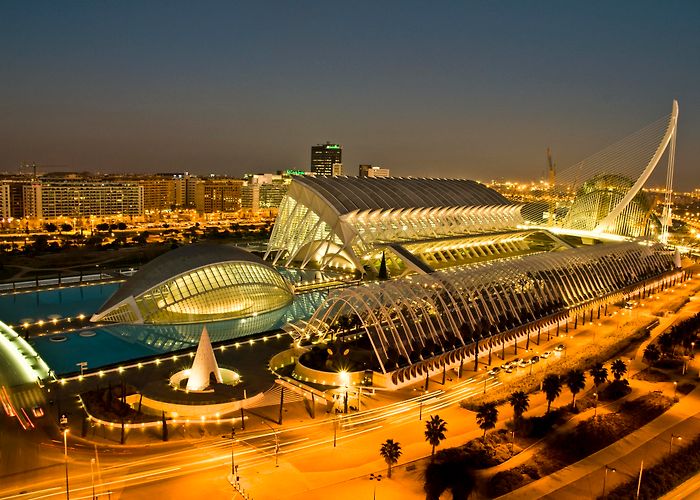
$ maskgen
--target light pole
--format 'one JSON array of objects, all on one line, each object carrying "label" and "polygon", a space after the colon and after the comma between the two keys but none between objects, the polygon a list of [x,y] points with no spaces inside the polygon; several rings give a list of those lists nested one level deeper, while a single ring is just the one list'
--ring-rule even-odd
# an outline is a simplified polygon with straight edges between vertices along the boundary
[{"label": "light pole", "polygon": [[597,415],[598,396],[598,394],[596,393],[592,394],[594,395],[595,402],[594,403],[594,422],[595,422]]},{"label": "light pole", "polygon": [[69,486],[68,463],[67,446],[67,435],[69,430],[66,426],[63,430],[64,450],[65,474],[66,495],[66,499],[68,500],[70,499]]},{"label": "light pole", "polygon": [[677,393],[677,381],[674,381],[673,384],[674,388],[673,399],[675,400]]},{"label": "light pole", "polygon": [[231,432],[231,468],[232,482],[235,481],[235,459],[234,455],[235,435],[235,429],[232,425]]},{"label": "light pole", "polygon": [[278,467],[279,440],[278,433],[270,424],[269,425],[266,421],[262,420],[261,422],[271,429],[274,434],[275,438],[275,466]]},{"label": "light pole", "polygon": [[378,484],[382,479],[382,475],[380,474],[376,475],[373,473],[370,474],[370,479],[371,481],[375,480],[378,482],[374,484],[373,495],[373,500],[376,500],[376,491]]},{"label": "light pole", "polygon": [[616,469],[607,465],[605,465],[605,469],[603,481],[603,488],[602,497],[606,499],[606,487],[607,475],[609,471],[612,472],[616,472]]},{"label": "light pole", "polygon": [[91,458],[90,462],[91,468],[91,476],[92,496],[92,500],[95,500],[96,496],[95,493],[94,472],[95,459]]},{"label": "light pole", "polygon": [[682,436],[678,435],[676,435],[672,433],[670,438],[669,445],[669,454],[671,454],[672,450],[673,440],[676,439],[680,441],[681,439],[682,441]]}]

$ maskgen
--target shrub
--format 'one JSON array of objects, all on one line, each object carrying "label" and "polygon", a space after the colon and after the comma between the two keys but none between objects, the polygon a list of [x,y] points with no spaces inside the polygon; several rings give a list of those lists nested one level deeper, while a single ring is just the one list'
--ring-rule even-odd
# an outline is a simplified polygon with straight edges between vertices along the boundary
[{"label": "shrub", "polygon": [[515,469],[511,469],[496,473],[489,481],[487,488],[488,488],[488,493],[490,498],[498,497],[510,492],[518,488],[523,484],[524,480],[523,474],[522,474]]},{"label": "shrub", "polygon": [[[644,472],[639,498],[643,500],[650,500],[659,498],[694,475],[700,468],[700,437],[697,437],[686,446],[679,448],[672,455],[668,455],[655,465]],[[633,478],[610,491],[606,497],[611,500],[635,498],[637,485],[637,479]]]},{"label": "shrub", "polygon": [[599,399],[603,401],[614,401],[623,397],[627,395],[632,391],[627,380],[613,380],[607,387],[601,391],[599,395]]}]

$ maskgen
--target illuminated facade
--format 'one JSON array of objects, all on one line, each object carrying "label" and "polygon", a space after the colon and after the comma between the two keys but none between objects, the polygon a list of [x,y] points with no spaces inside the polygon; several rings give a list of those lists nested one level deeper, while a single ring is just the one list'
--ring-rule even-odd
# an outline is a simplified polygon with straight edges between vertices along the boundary
[{"label": "illuminated facade", "polygon": [[314,177],[295,177],[280,206],[277,220],[268,245],[267,256],[271,256],[274,262],[289,264],[296,261],[303,267],[312,262],[321,267],[331,266],[363,269],[370,258],[376,258],[376,248],[388,244],[464,236],[513,229],[523,221],[519,206],[511,203],[496,192],[474,181],[449,179]]},{"label": "illuminated facade", "polygon": [[400,379],[414,377],[417,365],[440,356],[452,356],[458,359],[479,346],[479,342],[490,345],[505,345],[521,326],[539,322],[545,324],[559,321],[578,307],[591,304],[675,269],[673,253],[658,245],[652,247],[630,242],[605,244],[482,263],[433,273],[429,275],[414,275],[401,279],[374,283],[332,291],[326,301],[309,321],[299,328],[299,335],[315,342],[329,341],[343,335],[366,337],[377,361],[377,371],[384,373],[395,372]]},{"label": "illuminated facade", "polygon": [[328,143],[316,145],[311,147],[311,172],[317,175],[332,176],[342,174],[342,146],[337,144]]},{"label": "illuminated facade", "polygon": [[[617,175],[599,175],[583,183],[579,189],[564,221],[564,227],[576,230],[593,231],[607,217],[610,212],[625,196],[634,183],[633,180]],[[659,234],[660,223],[653,213],[654,206],[643,191],[639,191],[630,201],[607,228],[608,232],[624,236],[635,237],[652,237]]]},{"label": "illuminated facade", "polygon": [[293,290],[277,271],[258,257],[241,249],[225,245],[189,245],[169,252],[151,261],[121,287],[102,307],[91,320],[125,323],[175,324],[250,317],[281,308],[293,301]]}]

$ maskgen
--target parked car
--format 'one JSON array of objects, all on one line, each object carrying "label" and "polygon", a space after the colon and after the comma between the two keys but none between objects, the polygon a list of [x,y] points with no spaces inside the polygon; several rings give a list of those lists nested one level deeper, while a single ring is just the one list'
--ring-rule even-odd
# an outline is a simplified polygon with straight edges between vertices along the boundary
[{"label": "parked car", "polygon": [[551,355],[551,351],[544,351],[540,356],[540,358],[546,359]]},{"label": "parked car", "polygon": [[538,356],[533,356],[530,361],[532,364],[537,363],[540,361],[540,357]]},{"label": "parked car", "polygon": [[518,364],[519,367],[525,367],[529,365],[530,363],[530,361],[525,359],[521,359]]},{"label": "parked car", "polygon": [[486,373],[493,376],[498,374],[501,370],[501,368],[499,367],[494,367]]},{"label": "parked car", "polygon": [[513,371],[513,366],[510,366],[504,370],[506,371],[504,372],[508,373],[512,373]]},{"label": "parked car", "polygon": [[560,344],[555,347],[555,349],[558,353],[559,352],[563,351],[566,347],[565,348],[564,344]]}]

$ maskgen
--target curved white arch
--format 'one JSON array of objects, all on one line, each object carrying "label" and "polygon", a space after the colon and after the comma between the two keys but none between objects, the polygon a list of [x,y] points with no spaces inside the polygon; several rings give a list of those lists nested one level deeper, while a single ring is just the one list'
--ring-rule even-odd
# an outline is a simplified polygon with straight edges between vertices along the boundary
[{"label": "curved white arch", "polygon": [[[679,110],[678,101],[674,99],[669,125],[665,134],[655,153],[640,176],[632,187],[623,198],[599,223],[593,230],[594,233],[601,233],[606,231],[609,227],[613,226],[617,218],[639,192],[652,173],[669,144],[672,138],[675,137]],[[672,150],[669,154],[673,154]]]}]

